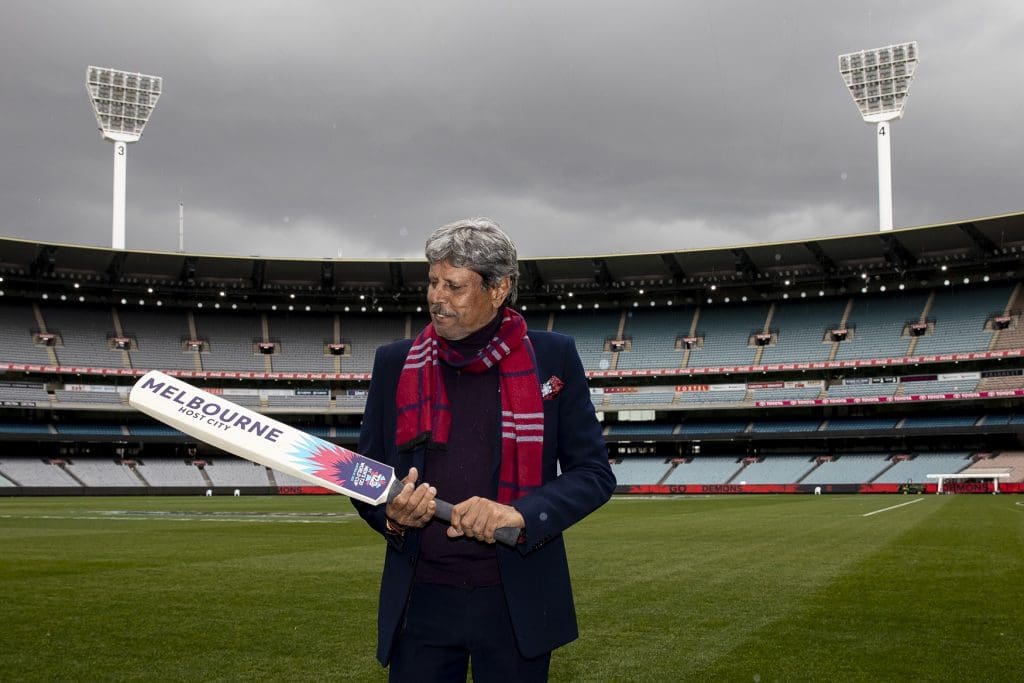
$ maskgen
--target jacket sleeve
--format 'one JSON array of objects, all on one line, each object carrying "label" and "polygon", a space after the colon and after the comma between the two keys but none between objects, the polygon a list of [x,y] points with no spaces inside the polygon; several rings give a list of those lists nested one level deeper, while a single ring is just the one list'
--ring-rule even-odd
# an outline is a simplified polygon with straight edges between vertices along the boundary
[{"label": "jacket sleeve", "polygon": [[[539,363],[543,382],[550,378],[547,373],[557,375],[564,383],[559,395],[545,401],[545,483],[537,490],[512,503],[525,519],[525,541],[518,546],[519,553],[526,554],[542,546],[606,502],[614,491],[616,482],[608,461],[607,450],[594,409],[581,360],[572,338],[558,336],[564,342],[555,346],[559,352],[553,358],[546,355],[546,363]],[[551,452],[558,463],[548,462]]]},{"label": "jacket sleeve", "polygon": [[[388,371],[387,347],[379,347],[376,353],[357,449],[360,454],[392,466],[390,444],[394,439],[394,429],[388,430],[389,416],[393,415],[393,406],[395,391],[390,385],[390,378],[393,373]],[[401,546],[401,538],[386,533],[385,514],[385,505],[374,506],[352,499],[353,506],[370,527],[382,535],[396,548]]]}]

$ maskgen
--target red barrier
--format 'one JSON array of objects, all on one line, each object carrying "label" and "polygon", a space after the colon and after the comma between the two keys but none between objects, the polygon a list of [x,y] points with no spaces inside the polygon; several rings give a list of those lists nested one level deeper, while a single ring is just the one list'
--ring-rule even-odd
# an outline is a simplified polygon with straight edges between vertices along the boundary
[{"label": "red barrier", "polygon": [[[685,368],[661,368],[618,370],[591,370],[586,372],[587,378],[674,377],[691,377],[707,375],[752,374],[771,372],[788,372],[802,370],[890,367],[953,362],[1017,358],[1024,357],[1024,348],[886,358],[877,358],[750,365]],[[347,380],[368,381],[371,373],[278,372],[167,370],[167,374],[185,378],[330,380]],[[145,374],[145,370],[129,368],[111,368],[80,366],[58,366],[38,364],[0,363],[0,370],[28,373],[139,376]]]},{"label": "red barrier", "polygon": [[[638,496],[667,496],[684,494],[695,495],[726,494],[813,494],[817,485],[794,483],[690,483],[669,485],[647,484],[615,487],[615,493]],[[904,494],[904,484],[894,483],[863,483],[859,484],[824,484],[820,486],[822,494]],[[948,481],[942,486],[949,494],[992,494],[991,481],[953,483]],[[330,490],[321,486],[278,486],[278,493],[283,496],[313,496],[334,495]],[[1024,494],[1024,482],[999,483],[999,494]],[[939,485],[927,482],[923,487],[906,490],[906,493],[934,494]]]},{"label": "red barrier", "polygon": [[[935,494],[937,490],[937,483],[910,485],[892,483],[876,484],[811,485],[797,484],[707,484],[661,485],[639,485],[617,486],[616,494],[645,495],[701,494],[813,494],[819,489],[821,494],[836,493],[882,494],[921,493]],[[991,493],[993,489],[992,482],[965,482],[953,485],[951,481],[944,484],[944,490],[953,493]],[[1000,483],[1000,493],[1024,493],[1024,483]]]},{"label": "red barrier", "polygon": [[333,495],[335,493],[328,489],[317,486],[278,486],[278,495],[322,495],[329,494]]}]

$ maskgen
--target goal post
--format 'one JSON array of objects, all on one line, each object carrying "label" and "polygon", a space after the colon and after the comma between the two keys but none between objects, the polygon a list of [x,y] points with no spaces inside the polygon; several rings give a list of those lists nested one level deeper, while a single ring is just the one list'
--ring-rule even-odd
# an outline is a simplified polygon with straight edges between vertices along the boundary
[{"label": "goal post", "polygon": [[944,492],[944,485],[947,480],[979,480],[986,481],[991,480],[993,484],[993,493],[999,493],[999,480],[1011,477],[1009,472],[976,472],[972,473],[942,474],[927,474],[926,478],[938,481],[936,494],[940,494]]}]

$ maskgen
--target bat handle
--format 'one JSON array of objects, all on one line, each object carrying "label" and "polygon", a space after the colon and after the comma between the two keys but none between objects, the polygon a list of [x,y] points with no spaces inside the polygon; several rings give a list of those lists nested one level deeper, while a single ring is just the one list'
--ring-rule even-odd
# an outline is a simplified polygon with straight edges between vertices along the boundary
[{"label": "bat handle", "polygon": [[[521,529],[513,527],[502,527],[495,530],[494,536],[496,541],[508,546],[515,547],[518,543]],[[453,509],[453,505],[443,500],[435,498],[436,509],[435,513],[435,517],[450,523]]]},{"label": "bat handle", "polygon": [[[494,536],[496,541],[508,546],[513,547],[518,544],[521,530],[514,527],[502,527],[495,530]],[[451,503],[435,498],[436,509],[435,513],[435,517],[449,523],[451,522],[453,507]],[[387,498],[388,502],[400,493],[404,485],[402,481],[395,478],[389,490]]]}]

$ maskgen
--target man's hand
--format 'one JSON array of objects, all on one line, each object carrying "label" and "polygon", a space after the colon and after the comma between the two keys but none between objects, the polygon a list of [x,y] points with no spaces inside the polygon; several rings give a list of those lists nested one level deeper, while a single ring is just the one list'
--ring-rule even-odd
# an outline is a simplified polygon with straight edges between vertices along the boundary
[{"label": "man's hand", "polygon": [[525,520],[515,508],[482,497],[473,497],[453,506],[451,525],[447,531],[447,535],[452,538],[463,536],[476,539],[491,544],[495,543],[494,534],[496,529],[504,527],[521,528],[525,527]]},{"label": "man's hand", "polygon": [[437,493],[435,488],[426,483],[416,486],[419,471],[413,466],[403,480],[404,485],[403,490],[386,506],[385,513],[388,518],[400,526],[412,528],[420,528],[426,525],[434,516],[436,509],[435,498]]}]

